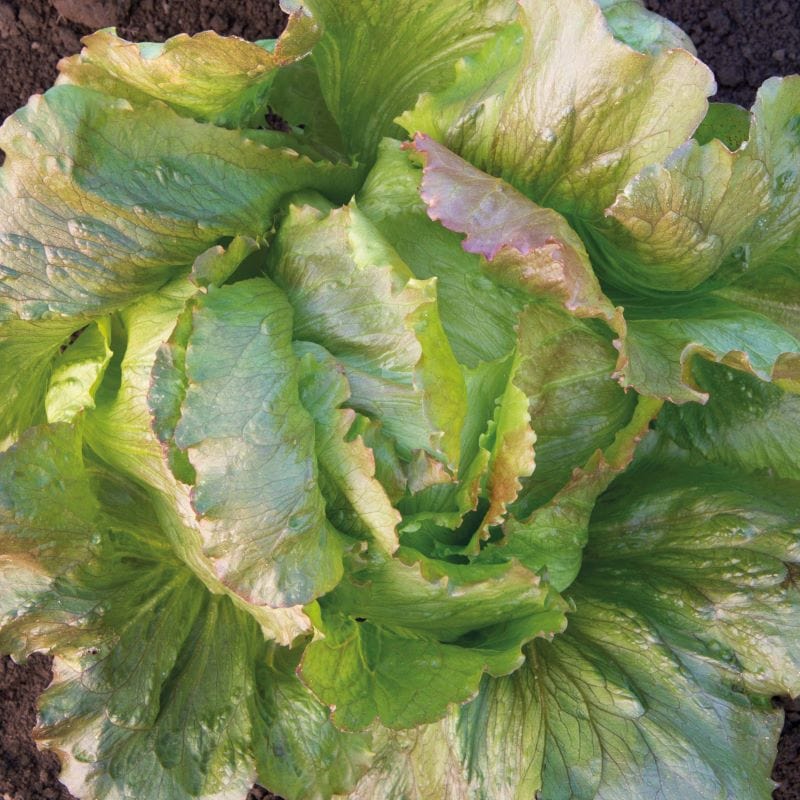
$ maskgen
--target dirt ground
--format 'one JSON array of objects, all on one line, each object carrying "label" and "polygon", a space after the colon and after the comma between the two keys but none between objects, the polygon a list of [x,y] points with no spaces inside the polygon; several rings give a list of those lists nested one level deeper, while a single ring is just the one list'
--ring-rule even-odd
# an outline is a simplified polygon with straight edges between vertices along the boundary
[{"label": "dirt ground", "polygon": [[[45,90],[55,80],[57,60],[80,49],[80,37],[97,28],[115,25],[121,35],[133,40],[161,40],[181,32],[192,33],[209,29],[254,40],[278,35],[284,22],[276,0],[0,0],[0,73],[13,78],[0,82],[0,117],[4,118],[26,102],[31,94]],[[758,86],[768,76],[800,72],[800,0],[646,0],[648,7],[673,19],[687,31],[697,46],[700,57],[714,69],[719,85],[718,98],[750,106]],[[59,763],[54,755],[37,751],[30,732],[36,717],[36,698],[51,680],[50,659],[35,653],[23,667],[6,658],[0,659],[0,794],[4,800],[75,800],[58,781]],[[800,800],[800,704],[784,701],[786,720],[773,776],[780,783],[773,800]],[[280,800],[260,787],[254,787],[247,800]]]},{"label": "dirt ground", "polygon": [[800,72],[800,2],[796,0],[644,0],[649,8],[673,20],[690,35],[697,48],[700,58],[713,68],[718,82],[718,99],[737,103],[749,107],[759,86],[768,77]]}]

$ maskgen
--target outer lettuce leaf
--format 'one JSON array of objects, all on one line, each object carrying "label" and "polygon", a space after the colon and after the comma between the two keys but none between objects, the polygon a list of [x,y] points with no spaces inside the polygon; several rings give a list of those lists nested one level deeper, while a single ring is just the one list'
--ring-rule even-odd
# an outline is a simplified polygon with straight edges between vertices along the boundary
[{"label": "outer lettuce leaf", "polygon": [[637,283],[644,287],[670,291],[691,290],[716,273],[727,259],[744,258],[748,231],[753,229],[757,219],[769,209],[769,180],[763,162],[748,149],[732,152],[719,140],[714,139],[702,146],[692,139],[672,154],[663,165],[657,164],[647,168],[633,179],[607,212],[621,227],[613,231],[614,237],[625,254],[614,271],[615,260],[609,256],[609,280],[614,281],[618,270],[626,286]]},{"label": "outer lettuce leaf", "polygon": [[[261,625],[265,636],[287,646],[310,628],[310,622],[299,607],[275,609],[250,605],[222,583],[203,552],[203,540],[190,499],[190,487],[175,479],[162,444],[151,426],[152,410],[150,404],[151,378],[161,345],[168,339],[189,298],[198,291],[187,278],[180,278],[118,313],[118,323],[122,329],[114,343],[118,353],[118,382],[106,381],[97,396],[96,407],[85,414],[84,429],[86,440],[96,454],[115,469],[148,487],[162,527],[174,552],[206,585],[212,592],[228,594],[236,605],[254,616]],[[176,407],[172,431],[180,416],[181,396]],[[184,456],[183,466],[190,468],[183,452],[174,447],[170,454]],[[163,390],[166,380],[156,380],[157,386]],[[187,336],[191,329],[189,315]]]},{"label": "outer lettuce leaf", "polygon": [[352,408],[381,420],[384,430],[395,438],[402,454],[409,459],[415,450],[424,450],[456,468],[458,461],[459,437],[465,410],[465,392],[462,374],[451,352],[438,317],[435,280],[415,280],[407,266],[354,205],[324,211],[313,205],[291,205],[270,251],[269,274],[285,292],[294,312],[294,338],[322,345],[343,364],[350,387]]},{"label": "outer lettuce leaf", "polygon": [[406,800],[464,800],[471,797],[468,779],[464,774],[459,757],[454,714],[438,723],[401,731],[378,727],[374,736],[375,756],[372,767],[349,795],[336,795],[335,800],[374,800],[378,798],[402,798]]},{"label": "outer lettuce leaf", "polygon": [[642,52],[655,55],[665,49],[682,48],[694,54],[695,49],[688,35],[675,24],[646,8],[642,0],[597,0],[609,26],[617,39]]},{"label": "outer lettuce leaf", "polygon": [[314,421],[301,404],[297,361],[292,348],[292,310],[282,292],[267,278],[257,278],[216,289],[198,297],[192,309],[192,326],[186,349],[185,366],[187,385],[174,435],[175,444],[186,452],[197,474],[191,501],[198,515],[203,548],[223,582],[256,606],[287,607],[309,602],[334,587],[342,575],[341,555],[345,543],[326,518],[314,449]]},{"label": "outer lettuce leaf", "polygon": [[350,153],[356,156],[361,164],[371,166],[380,139],[396,131],[392,119],[412,105],[421,92],[435,90],[447,85],[452,79],[452,65],[462,56],[474,51],[514,16],[515,4],[510,0],[459,0],[445,5],[435,0],[411,0],[403,5],[403,14],[398,15],[396,4],[388,0],[354,0],[344,5],[334,0],[283,0],[282,6],[287,12],[304,7],[322,29],[321,39],[314,47],[312,58],[325,102],[339,128]]},{"label": "outer lettuce leaf", "polygon": [[[7,569],[16,564],[23,571],[31,571],[33,578],[38,573],[46,580],[58,569],[67,572],[86,558],[89,542],[89,527],[97,512],[97,504],[82,468],[81,440],[75,429],[64,424],[30,428],[18,442],[0,455],[0,541]],[[4,616],[0,626],[6,626],[24,602],[17,607],[5,601],[26,594],[24,583],[17,586],[8,582],[9,595],[3,594],[4,606],[8,606],[8,616]]]},{"label": "outer lettuce leaf", "polygon": [[288,191],[315,186],[336,196],[346,195],[346,168],[314,163],[287,150],[272,150],[238,133],[184,119],[165,108],[137,108],[79,87],[61,86],[36,99],[5,122],[0,143],[8,155],[3,168],[2,258],[15,269],[4,268],[1,317],[37,318],[98,313],[130,301],[157,288],[220,238],[244,233],[258,239],[269,231],[279,199]]},{"label": "outer lettuce leaf", "polygon": [[81,53],[61,61],[59,84],[75,84],[142,105],[159,99],[181,115],[231,128],[256,127],[262,123],[267,107],[266,99],[278,68],[307,56],[316,40],[319,31],[308,17],[294,15],[271,51],[236,37],[222,37],[209,30],[191,37],[182,33],[163,43],[134,44],[116,36],[112,29],[101,30],[83,39],[84,48]]},{"label": "outer lettuce leaf", "polygon": [[245,233],[258,239],[271,227],[271,216],[284,192],[311,186],[346,199],[347,168],[315,163],[288,150],[272,150],[240,134],[182,119],[166,108],[133,109],[130,105],[78,87],[61,86],[36,99],[4,123],[0,145],[7,155],[0,181],[0,366],[3,387],[0,408],[0,441],[43,419],[43,399],[52,359],[71,334],[97,318],[158,288],[221,238]]},{"label": "outer lettuce leaf", "polygon": [[559,596],[538,580],[534,574],[514,562],[481,563],[458,565],[427,559],[411,549],[402,549],[397,559],[364,559],[351,565],[345,580],[321,602],[321,616],[314,621],[324,636],[307,646],[301,666],[301,677],[317,696],[332,707],[335,724],[352,731],[367,728],[377,716],[388,728],[405,728],[441,717],[451,703],[462,703],[476,692],[483,671],[496,675],[512,672],[522,662],[521,645],[537,636],[550,636],[563,629],[565,605]]},{"label": "outer lettuce leaf", "polygon": [[[708,664],[723,678],[760,694],[798,693],[800,654],[796,649],[798,588],[794,580],[800,551],[797,533],[799,483],[761,476],[747,476],[708,464],[691,466],[678,456],[655,455],[642,461],[612,486],[593,516],[586,556],[587,574],[580,576],[578,586],[610,601],[638,603],[640,609],[670,645],[708,659]],[[659,566],[648,570],[636,568],[647,559]],[[627,577],[619,581],[620,568]]]},{"label": "outer lettuce leaf", "polygon": [[[87,799],[156,797],[172,800],[201,796],[227,799],[241,798],[252,784],[257,758],[265,781],[276,775],[277,784],[301,791],[308,785],[306,759],[312,756],[318,769],[335,759],[342,759],[341,774],[330,778],[334,791],[348,788],[361,771],[367,759],[367,740],[338,732],[328,721],[328,712],[304,689],[292,672],[278,666],[267,669],[268,654],[255,621],[224,596],[209,595],[198,581],[183,585],[156,571],[145,575],[115,575],[129,580],[124,598],[105,590],[112,610],[99,623],[111,639],[103,648],[102,658],[85,658],[77,668],[64,660],[57,662],[56,682],[43,700],[40,734],[50,746],[71,749],[72,759],[63,777],[72,791]],[[135,725],[121,711],[137,709]],[[147,658],[134,658],[145,645]],[[281,766],[276,765],[275,748],[281,752]],[[291,729],[283,716],[290,713]]]},{"label": "outer lettuce leaf", "polygon": [[329,709],[317,701],[298,679],[296,673],[300,652],[279,648],[270,653],[268,671],[262,680],[267,688],[264,701],[265,747],[258,755],[259,781],[288,800],[318,800],[351,789],[369,766],[374,754],[370,734],[355,734],[343,732],[331,722]]},{"label": "outer lettuce leaf", "polygon": [[623,299],[629,324],[624,354],[630,362],[619,371],[624,385],[678,402],[706,399],[692,379],[692,358],[695,354],[733,366],[795,391],[800,387],[800,340],[791,307],[797,288],[800,195],[797,169],[798,145],[794,122],[800,107],[800,81],[790,78],[770,80],[762,86],[752,113],[749,140],[733,153],[717,139],[702,145],[691,141],[662,164],[649,167],[634,179],[608,211],[620,224],[609,230],[616,246],[603,245],[594,230],[590,247],[602,276],[621,286],[675,291],[697,289],[693,295],[677,294],[675,299]]},{"label": "outer lettuce leaf", "polygon": [[787,332],[796,339],[800,341],[800,231],[794,242],[790,242],[773,255],[768,264],[762,267],[754,273],[746,273],[728,287],[718,290],[715,294],[749,311],[755,312],[768,319]]},{"label": "outer lettuce leaf", "polygon": [[664,431],[680,445],[700,454],[703,458],[733,466],[745,472],[768,469],[781,478],[800,480],[800,398],[747,374],[727,367],[698,360],[693,366],[694,380],[710,395],[706,405],[667,406],[659,420],[659,429]]},{"label": "outer lettuce leaf", "polygon": [[[483,170],[503,178],[540,204],[586,218],[599,218],[621,187],[645,166],[661,160],[689,137],[706,113],[706,99],[715,86],[710,71],[685,50],[664,50],[654,57],[638,53],[613,38],[597,5],[589,0],[569,0],[555,4],[544,0],[521,0],[520,19],[523,26],[521,44],[515,44],[515,30],[507,29],[477,55],[461,62],[456,82],[442,91],[424,96],[414,110],[399,119],[409,133],[425,132]],[[679,98],[674,86],[682,87]]]},{"label": "outer lettuce leaf", "polygon": [[751,121],[750,113],[744,108],[735,104],[727,103],[711,102],[705,117],[692,137],[703,146],[714,139],[718,139],[731,151],[737,150],[748,138]]},{"label": "outer lettuce leaf", "polygon": [[622,385],[678,403],[694,400],[704,401],[708,396],[693,382],[692,365],[696,356],[719,362],[757,376],[763,380],[777,382],[791,388],[800,386],[800,341],[780,326],[761,314],[749,311],[721,297],[709,296],[701,299],[627,307],[628,333],[622,354],[624,366],[619,370]]},{"label": "outer lettuce leaf", "polygon": [[[280,781],[293,780],[295,786],[307,786],[307,757],[315,757],[322,765],[341,759],[342,770],[331,778],[331,791],[347,791],[366,764],[368,740],[340,733],[328,722],[328,712],[298,682],[291,663],[266,642],[255,620],[224,595],[213,595],[170,550],[148,498],[139,487],[83,463],[79,428],[63,424],[32,429],[13,448],[0,455],[0,531],[21,585],[13,615],[0,619],[0,646],[22,657],[35,648],[56,651],[56,680],[42,700],[39,735],[68,761],[62,777],[74,793],[88,800],[157,797],[161,800],[187,800],[192,797],[240,798],[252,783],[257,763],[266,781],[274,770],[276,749],[283,755]],[[4,559],[3,574],[8,575],[9,558]],[[291,730],[284,715],[291,714]]]},{"label": "outer lettuce leaf", "polygon": [[[769,776],[780,721],[768,698],[773,692],[798,691],[797,618],[799,596],[793,579],[797,566],[798,483],[746,479],[710,468],[690,469],[680,462],[649,461],[616,482],[595,513],[583,569],[570,594],[576,606],[565,634],[528,645],[528,664],[509,677],[485,680],[477,699],[445,721],[401,738],[388,734],[375,766],[350,797],[369,798],[366,787],[402,786],[397,795],[416,800],[439,798],[530,798],[535,792],[546,798],[582,800],[691,796],[700,800],[740,797],[768,800],[773,789]],[[440,783],[415,782],[414,777],[435,770]]]},{"label": "outer lettuce leaf", "polygon": [[800,109],[800,77],[769,80],[760,90],[753,109],[748,142],[733,152],[714,138],[703,146],[692,140],[672,154],[665,163],[648,167],[632,180],[607,212],[619,225],[610,232],[627,257],[603,262],[607,279],[625,284],[665,290],[690,290],[718,272],[738,274],[743,268],[755,268],[797,232],[800,221],[800,183],[796,164],[800,155],[794,120]]}]

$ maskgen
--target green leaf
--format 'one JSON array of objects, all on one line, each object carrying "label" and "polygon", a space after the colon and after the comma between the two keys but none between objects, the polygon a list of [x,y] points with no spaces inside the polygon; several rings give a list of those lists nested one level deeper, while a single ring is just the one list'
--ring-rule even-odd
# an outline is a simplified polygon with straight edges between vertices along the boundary
[{"label": "green leaf", "polygon": [[498,398],[494,415],[490,423],[485,444],[490,445],[485,481],[485,497],[489,502],[477,535],[487,537],[490,527],[502,523],[506,516],[506,508],[516,500],[522,488],[521,479],[529,478],[535,469],[534,446],[536,435],[532,429],[528,397],[514,382],[519,365],[518,361],[512,368],[511,377],[502,396]]},{"label": "green leaf", "polygon": [[[106,635],[122,635],[109,645],[104,660],[88,657],[77,666],[63,660],[56,661],[56,681],[42,699],[40,735],[47,746],[56,747],[66,761],[61,777],[73,793],[86,798],[132,800],[137,797],[158,797],[167,800],[186,800],[199,796],[228,800],[244,795],[252,784],[254,735],[252,695],[255,690],[257,627],[246,615],[236,611],[228,598],[208,596],[198,584],[161,586],[158,573],[150,575],[159,591],[154,597],[134,594],[146,587],[134,584],[131,599],[141,602],[141,609],[127,604],[132,620],[117,633],[104,621]],[[104,717],[104,703],[143,708],[155,713],[155,718],[132,725],[121,718]],[[153,624],[152,613],[160,614],[159,624]],[[117,597],[117,611],[126,605]],[[141,681],[149,679],[153,683],[142,688]]]},{"label": "green leaf", "polygon": [[466,474],[476,459],[484,458],[488,464],[489,452],[484,445],[492,443],[487,430],[496,414],[500,411],[501,400],[506,393],[514,393],[510,386],[520,365],[515,352],[508,356],[492,361],[479,363],[474,369],[466,368],[464,372],[467,391],[467,405],[468,411],[462,431],[462,444],[461,448],[462,460],[460,470],[462,483],[467,480]]},{"label": "green leaf", "polygon": [[720,280],[760,264],[797,232],[800,221],[800,186],[796,164],[800,153],[800,145],[793,121],[800,112],[800,80],[787,79],[768,82],[760,90],[752,115],[748,142],[733,152],[717,139],[702,145],[692,139],[663,162],[646,168],[630,182],[606,213],[619,224],[609,232],[624,258],[608,258],[607,277],[612,281],[669,291],[690,290],[720,271]]},{"label": "green leaf", "polygon": [[259,249],[258,243],[250,237],[244,236],[238,236],[233,238],[227,246],[215,245],[196,257],[192,265],[192,279],[198,286],[205,287],[212,285],[220,286],[229,278],[247,257]]},{"label": "green leaf", "polygon": [[520,520],[511,517],[502,525],[505,536],[501,551],[504,556],[515,558],[531,570],[543,575],[554,589],[561,591],[570,586],[578,574],[588,536],[590,519],[598,498],[608,487],[630,464],[637,445],[644,436],[652,420],[660,410],[663,402],[649,398],[640,397],[630,422],[617,433],[613,443],[603,450],[596,450],[584,466],[573,471],[568,482],[546,503],[533,511],[527,518]]},{"label": "green leaf", "polygon": [[[155,505],[161,527],[174,552],[206,585],[211,592],[228,594],[236,605],[254,616],[259,622],[266,637],[287,645],[310,628],[310,623],[300,608],[274,609],[250,605],[222,583],[203,551],[202,537],[190,499],[190,487],[175,479],[172,469],[193,482],[194,477],[184,451],[179,450],[172,439],[166,440],[167,452],[151,426],[153,396],[168,384],[168,379],[155,368],[157,357],[172,346],[162,348],[179,319],[187,338],[191,331],[191,309],[184,311],[188,301],[197,291],[188,279],[180,278],[116,314],[120,329],[114,346],[120,352],[117,382],[104,381],[98,394],[96,406],[85,414],[83,425],[85,437],[93,452],[121,474],[129,476],[148,488],[151,502]],[[170,429],[172,433],[180,417],[181,394],[177,397]],[[179,364],[180,375],[185,382],[185,364]],[[166,439],[166,430],[157,428],[158,434]],[[155,374],[155,385],[151,387],[151,373]]]},{"label": "green leaf", "polygon": [[228,597],[211,595],[187,570],[146,561],[140,547],[129,551],[130,567],[119,559],[113,576],[89,578],[79,589],[88,597],[103,597],[107,611],[93,620],[93,645],[82,656],[57,660],[55,682],[42,699],[40,738],[69,758],[62,776],[72,792],[87,799],[157,797],[167,800],[187,800],[196,796],[230,799],[244,795],[252,784],[254,747],[264,733],[256,709],[257,665],[264,657],[264,645],[254,619],[235,608]]},{"label": "green leaf", "polygon": [[102,320],[89,326],[54,360],[45,402],[46,413],[49,422],[69,422],[82,410],[95,407],[94,396],[113,352],[109,349],[110,327],[108,320]]},{"label": "green leaf", "polygon": [[730,301],[743,308],[765,317],[790,334],[794,338],[800,341],[800,258],[800,252],[795,251],[800,244],[800,233],[795,244],[791,242],[771,257],[768,263],[754,273],[746,273],[729,286],[715,292],[716,295]]},{"label": "green leaf", "polygon": [[317,68],[312,58],[305,58],[277,70],[269,96],[269,105],[271,110],[292,126],[296,133],[302,131],[302,138],[330,154],[331,160],[336,160],[347,152],[339,127],[327,106],[323,95]]},{"label": "green leaf", "polygon": [[[179,117],[167,108],[136,108],[80,87],[60,86],[34,101],[5,122],[0,143],[7,156],[0,185],[0,259],[4,265],[0,290],[0,321],[16,317],[35,319],[62,316],[98,316],[158,288],[221,238],[243,234],[258,239],[267,234],[280,198],[287,192],[310,186],[346,196],[347,168],[315,163],[286,149],[272,150],[241,134]],[[74,329],[87,323],[79,318]]]},{"label": "green leaf", "polygon": [[157,797],[161,800],[188,800],[193,797],[240,800],[252,783],[257,762],[266,781],[294,775],[293,792],[305,791],[311,775],[338,762],[330,777],[330,791],[347,791],[367,764],[369,740],[340,733],[328,722],[329,712],[304,689],[283,651],[266,642],[256,619],[224,594],[212,594],[170,548],[148,495],[139,487],[83,459],[79,428],[61,423],[32,429],[0,457],[0,536],[5,554],[0,561],[0,584],[3,588],[0,648],[21,657],[42,648],[56,653],[55,680],[41,701],[39,737],[66,761],[61,777],[76,795],[92,800]]},{"label": "green leaf", "polygon": [[384,430],[396,439],[401,453],[409,460],[414,450],[421,449],[455,467],[458,463],[459,435],[465,411],[465,392],[462,374],[452,354],[438,317],[435,280],[417,281],[402,260],[354,205],[331,210],[292,204],[270,251],[269,275],[284,290],[294,312],[294,339],[313,342],[326,348],[343,364],[350,387],[352,408],[382,421]]},{"label": "green leaf", "polygon": [[307,343],[301,343],[294,348],[299,360],[299,384],[301,401],[315,421],[315,444],[327,514],[335,520],[339,528],[351,534],[362,533],[386,553],[391,554],[399,545],[396,528],[401,518],[376,476],[375,457],[360,437],[349,438],[356,414],[351,409],[343,408],[350,396],[350,390],[340,364],[321,347]]},{"label": "green leaf", "polygon": [[458,482],[438,483],[401,498],[397,507],[402,511],[401,538],[403,544],[413,547],[428,555],[446,559],[455,556],[459,559],[476,556],[492,533],[490,529],[502,523],[507,514],[507,507],[517,499],[523,483],[535,469],[534,445],[537,437],[531,426],[528,397],[514,383],[522,361],[514,354],[506,358],[480,364],[474,369],[465,369],[468,413],[461,433],[462,456]]},{"label": "green leaf", "polygon": [[626,394],[613,378],[618,360],[618,355],[607,334],[587,321],[578,319],[562,310],[546,304],[528,306],[520,316],[518,353],[522,361],[514,382],[529,399],[531,425],[537,436],[536,451],[537,467],[532,476],[524,481],[520,499],[513,509],[515,516],[526,517],[536,507],[550,500],[569,480],[573,470],[584,465],[594,452],[611,444],[615,436],[630,420],[636,401],[633,393]]},{"label": "green leaf", "polygon": [[258,757],[260,782],[287,798],[328,798],[333,794],[350,791],[367,768],[372,758],[371,735],[343,732],[330,721],[330,710],[312,696],[295,674],[301,652],[276,648],[271,652],[268,666],[262,679],[264,690],[263,714],[264,724],[264,746]]},{"label": "green leaf", "polygon": [[267,97],[278,68],[306,57],[319,33],[309,17],[294,15],[271,51],[237,37],[223,37],[210,30],[191,36],[181,34],[161,43],[134,44],[116,36],[112,29],[101,30],[84,38],[82,53],[60,61],[60,84],[73,84],[99,91],[112,97],[124,98],[137,105],[146,105],[156,100],[164,102],[180,115],[230,128],[257,127],[262,124],[267,106]]},{"label": "green leaf", "polygon": [[212,290],[198,298],[192,312],[192,330],[187,344],[185,369],[188,383],[174,437],[177,446],[186,451],[197,475],[192,497],[203,539],[203,550],[223,582],[256,606],[287,607],[309,602],[334,587],[341,575],[342,538],[326,519],[314,448],[314,421],[300,403],[297,363],[292,347],[292,310],[282,292],[267,278],[257,278]]},{"label": "green leaf", "polygon": [[61,348],[67,344],[71,335],[82,327],[80,320],[59,319],[43,321],[37,320],[13,319],[7,322],[0,322],[0,450],[15,440],[18,435],[32,425],[46,422],[45,399],[53,364]]},{"label": "green leaf", "polygon": [[767,469],[784,478],[800,480],[800,398],[743,372],[697,359],[693,365],[693,378],[710,397],[705,405],[667,406],[659,420],[659,429],[664,431],[682,447],[690,449],[709,461],[718,461],[746,472]]},{"label": "green leaf", "polygon": [[692,374],[692,364],[696,356],[719,362],[767,380],[796,385],[800,379],[800,341],[764,316],[745,309],[714,295],[698,300],[646,305],[637,308],[627,307],[628,333],[622,352],[623,366],[619,371],[623,386],[631,386],[639,392],[664,398],[676,403],[693,400],[703,402],[708,396],[695,384]]},{"label": "green leaf", "polygon": [[[194,485],[197,476],[186,451],[179,448],[174,439],[176,429],[181,417],[181,408],[186,396],[188,385],[186,370],[186,350],[192,331],[192,319],[196,297],[190,296],[182,307],[168,339],[154,351],[152,347],[145,347],[146,363],[151,367],[147,389],[146,405],[140,402],[140,397],[131,398],[139,411],[143,413],[145,405],[151,414],[151,430],[147,430],[142,443],[153,452],[154,433],[160,446],[153,454],[158,476],[155,481],[151,478],[148,482],[160,489],[160,477],[165,465],[163,455],[165,451],[169,469],[176,480],[184,484]],[[134,437],[137,445],[142,438],[141,431],[134,430]],[[127,404],[126,397],[119,406],[125,412]],[[102,448],[104,441],[100,438],[96,446]],[[142,382],[137,381],[137,388],[141,388]],[[136,332],[132,332],[132,338],[138,337]],[[146,301],[137,305],[149,305]]]},{"label": "green leaf", "polygon": [[358,206],[396,251],[418,279],[436,278],[439,314],[446,334],[458,361],[473,369],[482,361],[492,361],[511,353],[516,341],[514,326],[518,313],[528,300],[524,295],[492,281],[484,270],[484,261],[478,256],[461,248],[461,237],[430,219],[420,193],[422,170],[401,150],[398,142],[386,139],[379,146],[378,159],[357,196]]},{"label": "green leaf", "polygon": [[44,419],[44,396],[53,358],[73,332],[166,283],[222,238],[244,234],[259,240],[268,231],[280,197],[286,192],[314,185],[334,197],[347,198],[348,168],[315,163],[286,149],[271,149],[235,131],[227,131],[180,118],[167,108],[138,108],[76,86],[60,86],[35,99],[4,123],[0,144],[7,156],[0,185],[0,420],[0,442]]},{"label": "green leaf", "polygon": [[616,38],[641,52],[656,55],[665,49],[682,48],[695,55],[695,49],[688,35],[672,22],[646,8],[642,0],[596,0],[602,10],[608,24]]},{"label": "green leaf", "polygon": [[452,78],[452,67],[459,57],[474,51],[514,15],[515,5],[511,0],[459,0],[455,3],[443,4],[434,0],[413,0],[405,4],[401,16],[391,0],[354,0],[346,5],[330,0],[283,0],[284,10],[306,9],[322,30],[321,40],[314,47],[312,57],[324,99],[350,153],[363,165],[371,166],[380,138],[397,132],[392,120],[400,113],[411,107],[421,92],[435,90],[447,85]]},{"label": "green leaf", "polygon": [[767,695],[798,692],[800,654],[794,646],[797,624],[798,590],[794,579],[800,554],[797,537],[799,484],[761,476],[747,476],[707,464],[691,467],[681,460],[652,456],[615,483],[601,501],[593,517],[584,571],[577,582],[579,588],[595,597],[639,610],[670,646],[704,658],[725,683],[733,681],[754,692]]},{"label": "green leaf", "polygon": [[[613,38],[597,5],[589,0],[566,0],[555,5],[547,0],[522,0],[520,7],[521,32],[510,27],[486,46],[480,53],[461,62],[455,83],[441,91],[424,96],[414,110],[399,119],[409,133],[423,131],[484,171],[503,178],[539,204],[586,218],[599,218],[624,184],[648,164],[660,161],[689,137],[706,113],[706,97],[714,91],[711,72],[687,51],[667,49],[654,56],[638,53]],[[674,91],[680,85],[680,99]]]},{"label": "green leaf", "polygon": [[429,560],[409,548],[399,551],[400,558],[355,561],[344,582],[322,601],[322,615],[313,621],[324,636],[307,646],[301,666],[301,678],[319,698],[334,707],[333,718],[337,725],[349,730],[365,729],[377,717],[390,728],[403,728],[441,718],[450,703],[462,703],[476,691],[482,673],[505,674],[517,668],[521,661],[521,645],[535,637],[552,635],[563,628],[565,607],[559,596],[538,581],[534,575],[514,562],[457,565]]},{"label": "green leaf", "polygon": [[63,424],[35,427],[28,430],[17,443],[0,454],[0,545],[5,556],[50,575],[57,569],[66,570],[86,557],[91,534],[89,527],[97,512],[97,503],[92,494],[81,456],[81,438],[77,429]]},{"label": "green leaf", "polygon": [[485,259],[484,270],[495,282],[540,299],[551,298],[579,317],[598,317],[613,322],[617,313],[610,301],[603,294],[580,238],[561,215],[551,209],[539,207],[505,182],[480,171],[425,135],[417,134],[412,147],[424,156],[425,164],[420,194],[428,209],[428,215],[449,229],[467,235],[462,244],[465,251],[479,254]]},{"label": "green leaf", "polygon": [[[151,374],[158,349],[171,334],[183,312],[188,299],[198,290],[187,278],[179,278],[132,304],[114,316],[118,327],[115,342],[118,375],[114,381],[108,380],[102,385],[94,408],[85,415],[84,431],[87,442],[95,453],[115,469],[155,489],[162,490],[169,481],[169,472],[166,466],[162,446],[151,425],[151,410],[148,405]],[[177,422],[178,406],[173,424]]]},{"label": "green leaf", "polygon": [[391,727],[400,729],[435,720],[446,712],[448,705],[463,703],[475,693],[483,671],[493,663],[492,655],[462,648],[375,625],[369,622],[362,623],[342,617],[323,619],[317,623],[326,638],[307,647],[301,675],[317,696],[336,708],[332,715],[336,725],[347,730],[364,730],[376,718]]},{"label": "green leaf", "polygon": [[469,783],[461,768],[455,743],[455,723],[452,715],[437,723],[400,731],[378,726],[374,736],[375,755],[371,768],[352,792],[344,796],[337,795],[335,800],[374,800],[378,798],[402,798],[406,800],[463,800],[471,797]]},{"label": "green leaf", "polygon": [[714,139],[703,146],[691,139],[663,163],[648,167],[633,179],[608,210],[608,215],[620,225],[609,232],[623,255],[617,259],[608,254],[609,280],[649,289],[669,291],[691,290],[718,272],[726,261],[740,262],[746,252],[748,231],[753,230],[757,219],[769,209],[769,178],[761,160],[746,149],[732,152],[719,140]]},{"label": "green leaf", "polygon": [[531,428],[527,397],[513,384],[519,362],[514,355],[493,362],[481,363],[474,369],[464,369],[467,391],[467,414],[461,434],[461,462],[458,482],[438,483],[401,498],[398,505],[403,514],[402,542],[428,555],[444,558],[454,555],[471,557],[479,554],[482,543],[489,538],[489,527],[503,520],[508,503],[514,502],[521,487],[520,479],[531,475],[535,465],[534,451],[535,435]]},{"label": "green leaf", "polygon": [[[583,569],[570,594],[575,606],[566,632],[550,641],[538,640],[527,646],[527,664],[510,676],[484,680],[477,698],[440,724],[419,729],[404,737],[384,736],[374,766],[350,797],[367,799],[366,787],[403,786],[402,796],[414,800],[469,797],[520,800],[538,795],[556,800],[650,800],[654,797],[691,797],[700,800],[740,797],[768,800],[774,787],[769,778],[780,720],[769,699],[774,692],[797,692],[797,567],[798,483],[746,479],[725,471],[652,460],[615,482],[596,509]],[[413,775],[438,774],[438,784],[414,783]]]},{"label": "green leaf", "polygon": [[692,137],[703,146],[714,139],[718,139],[731,151],[737,150],[748,138],[751,118],[749,112],[741,106],[729,103],[711,102],[705,117]]},{"label": "green leaf", "polygon": [[[469,564],[456,564],[425,557],[411,548],[402,547],[392,559],[374,555],[354,556],[348,563],[349,569],[341,584],[320,602],[324,612],[335,612],[355,618],[359,616],[380,626],[397,626],[424,635],[437,637],[440,641],[468,646],[468,633],[487,630],[484,638],[471,644],[491,649],[490,642],[498,643],[505,632],[504,623],[535,616],[540,624],[543,610],[550,611],[558,627],[564,620],[558,616],[564,609],[555,592],[529,571],[511,559],[497,558],[486,550],[482,557]],[[511,662],[517,660],[520,641],[516,641],[517,652],[510,655]],[[498,627],[496,635],[488,629]]]}]

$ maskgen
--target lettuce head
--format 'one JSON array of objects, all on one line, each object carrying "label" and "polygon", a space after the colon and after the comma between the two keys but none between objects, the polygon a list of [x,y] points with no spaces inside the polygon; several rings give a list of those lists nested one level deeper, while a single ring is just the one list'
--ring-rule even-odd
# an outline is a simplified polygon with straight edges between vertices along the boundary
[{"label": "lettuce head", "polygon": [[[22,657],[43,650],[55,656],[55,680],[42,699],[37,735],[64,763],[63,780],[81,800],[241,800],[255,779],[289,800],[767,800],[779,719],[769,697],[800,691],[800,76],[767,80],[751,110],[710,102],[715,80],[681,31],[632,0],[284,0],[289,26],[278,40],[250,42],[209,33],[135,45],[105,29],[85,38],[82,53],[64,60],[55,86],[7,119],[0,134],[0,538],[0,650]],[[268,110],[287,123],[276,131],[263,124]]]}]

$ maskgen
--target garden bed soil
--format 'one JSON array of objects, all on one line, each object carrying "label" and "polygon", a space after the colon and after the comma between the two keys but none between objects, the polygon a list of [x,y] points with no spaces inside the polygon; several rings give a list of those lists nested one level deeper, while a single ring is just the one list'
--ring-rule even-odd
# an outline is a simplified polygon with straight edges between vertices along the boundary
[{"label": "garden bed soil", "polygon": [[[181,32],[192,33],[209,29],[254,40],[278,35],[285,19],[275,3],[268,0],[31,0],[0,0],[0,70],[7,79],[0,84],[0,116],[4,118],[26,102],[29,96],[50,87],[55,79],[57,60],[80,49],[80,37],[99,27],[115,25],[121,35],[132,40],[161,40]],[[789,0],[646,0],[648,7],[676,21],[693,38],[701,58],[714,69],[719,85],[718,99],[750,106],[759,85],[769,76],[800,72],[800,2]],[[58,780],[59,764],[55,754],[38,752],[30,732],[36,720],[36,700],[51,678],[51,659],[35,653],[23,667],[6,657],[0,659],[0,796],[5,800],[74,800]],[[780,784],[774,795],[774,800],[800,800],[800,704],[783,700],[786,718],[773,776]],[[254,787],[247,800],[280,800],[260,787]]]}]

